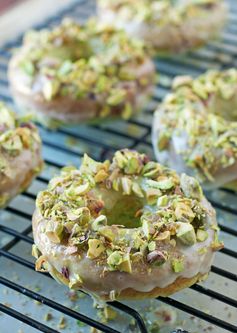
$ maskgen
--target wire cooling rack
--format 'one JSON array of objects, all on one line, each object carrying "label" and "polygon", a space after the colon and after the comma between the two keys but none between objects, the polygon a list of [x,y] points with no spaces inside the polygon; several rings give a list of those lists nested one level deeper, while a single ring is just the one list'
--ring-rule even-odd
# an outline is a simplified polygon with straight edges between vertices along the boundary
[{"label": "wire cooling rack", "polygon": [[[15,199],[0,215],[0,265],[1,269],[0,282],[0,333],[29,333],[42,331],[47,333],[66,332],[97,332],[96,329],[106,333],[136,332],[148,333],[169,332],[178,327],[185,329],[192,333],[212,332],[216,333],[227,332],[237,332],[237,224],[237,195],[234,191],[220,189],[206,194],[217,210],[222,238],[227,246],[217,254],[208,280],[204,283],[195,285],[171,297],[141,302],[114,302],[110,304],[117,313],[117,320],[107,322],[93,307],[91,299],[87,296],[67,294],[67,288],[59,285],[47,275],[34,272],[34,264],[30,253],[32,241],[31,216],[34,209],[35,196],[39,190],[43,189],[52,175],[58,172],[58,169],[66,164],[74,164],[79,165],[81,156],[86,152],[96,159],[108,158],[117,149],[125,147],[134,148],[153,156],[150,139],[152,112],[156,104],[162,99],[169,89],[172,78],[179,74],[197,75],[208,69],[214,68],[221,69],[237,66],[237,0],[229,0],[230,12],[229,23],[220,41],[211,42],[207,47],[187,55],[155,60],[160,74],[160,80],[152,100],[140,115],[128,121],[115,121],[98,125],[61,128],[56,132],[51,132],[39,126],[44,145],[43,154],[47,167],[27,191]],[[36,27],[38,29],[55,25],[65,16],[70,16],[83,21],[95,11],[94,1],[77,1],[76,3]],[[8,88],[7,75],[7,63],[12,49],[21,43],[21,37],[9,41],[0,51],[0,98],[8,103],[13,104]],[[156,325],[162,312],[166,314],[167,325],[161,324],[160,331]]]}]

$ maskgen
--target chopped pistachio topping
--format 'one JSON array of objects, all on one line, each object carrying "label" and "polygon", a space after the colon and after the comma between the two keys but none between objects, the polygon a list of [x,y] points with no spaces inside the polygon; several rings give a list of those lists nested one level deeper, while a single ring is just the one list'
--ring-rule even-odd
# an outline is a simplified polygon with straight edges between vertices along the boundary
[{"label": "chopped pistachio topping", "polygon": [[[0,101],[0,184],[6,183],[6,178],[11,179],[15,179],[15,170],[13,170],[11,161],[16,157],[20,155],[24,150],[30,150],[32,153],[32,157],[35,158],[39,151],[35,150],[40,143],[40,138],[37,130],[33,123],[29,122],[29,116],[20,117],[16,114],[8,107],[4,103]],[[0,198],[0,208],[4,207],[12,197],[9,193],[1,193]],[[36,168],[32,170],[32,177],[40,172],[42,168],[42,163],[39,162],[39,164]],[[18,191],[22,191],[26,188],[22,188]],[[24,187],[23,183],[21,187]],[[2,186],[5,188],[5,185]]]},{"label": "chopped pistachio topping", "polygon": [[[181,143],[174,146],[175,153],[181,156],[187,167],[192,169],[200,181],[214,181],[215,175],[220,169],[227,168],[235,164],[237,160],[237,116],[236,112],[237,106],[235,97],[237,86],[237,69],[230,69],[222,72],[216,71],[209,71],[195,79],[184,77],[179,78],[174,81],[174,88],[172,93],[168,95],[157,112],[159,120],[160,127],[157,140],[157,146],[160,151],[165,151],[169,152],[171,148],[170,143],[173,136],[176,142]],[[201,191],[200,186],[192,179],[193,185],[192,195],[199,196]],[[163,145],[164,135],[167,139]]]},{"label": "chopped pistachio topping", "polygon": [[[33,89],[33,85],[37,85],[42,96],[47,102],[59,97],[69,96],[76,100],[90,99],[97,103],[98,111],[98,115],[101,117],[109,116],[118,106],[122,109],[122,116],[126,119],[132,115],[133,111],[133,105],[128,102],[127,81],[136,82],[138,88],[140,84],[136,78],[136,68],[143,64],[147,59],[146,48],[143,42],[128,37],[125,31],[102,25],[94,19],[82,25],[69,19],[64,19],[60,25],[50,30],[35,31],[26,34],[24,40],[22,56],[18,63],[19,69],[30,78],[28,87]],[[150,74],[145,85],[146,86],[153,82]]]},{"label": "chopped pistachio topping", "polygon": [[117,15],[125,21],[135,20],[139,22],[144,22],[155,24],[159,26],[163,26],[167,24],[171,24],[180,25],[185,19],[192,18],[197,15],[207,15],[206,8],[218,4],[221,0],[191,0],[187,1],[179,0],[137,0],[135,6],[133,0],[99,0],[99,3],[102,9],[104,8],[108,8],[116,12]]},{"label": "chopped pistachio topping", "polygon": [[[174,257],[173,250],[178,243],[184,246],[191,246],[197,242],[206,241],[206,233],[209,223],[207,208],[203,203],[203,194],[195,180],[190,177],[184,175],[180,178],[175,172],[157,163],[149,161],[146,155],[130,150],[125,149],[115,153],[112,162],[107,161],[103,163],[97,162],[85,155],[79,170],[74,167],[63,168],[60,175],[55,177],[51,180],[47,189],[39,194],[36,202],[39,212],[47,221],[44,232],[53,243],[68,244],[73,254],[77,253],[82,257],[86,254],[88,259],[96,261],[96,265],[103,265],[108,271],[119,271],[131,274],[141,260],[147,263],[147,267],[152,266],[159,266],[169,262],[175,272],[181,271],[182,265],[182,259]],[[78,282],[70,275],[70,283],[72,288]]]},{"label": "chopped pistachio topping", "polygon": [[171,265],[174,272],[177,273],[182,272],[184,269],[184,265],[183,258],[176,258],[172,260]]}]

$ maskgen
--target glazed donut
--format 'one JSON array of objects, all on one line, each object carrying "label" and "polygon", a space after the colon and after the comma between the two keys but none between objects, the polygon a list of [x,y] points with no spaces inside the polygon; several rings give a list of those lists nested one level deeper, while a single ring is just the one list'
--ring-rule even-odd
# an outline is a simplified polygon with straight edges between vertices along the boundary
[{"label": "glazed donut", "polygon": [[206,189],[210,189],[220,186],[237,179],[237,73],[236,69],[230,69],[222,72],[216,71],[210,71],[194,79],[188,76],[176,77],[173,83],[173,92],[169,94],[158,108],[154,116],[152,140],[157,160],[166,165],[173,168],[179,173],[183,172],[197,177]]},{"label": "glazed donut", "polygon": [[36,119],[47,126],[56,127],[62,123],[77,123],[90,120],[96,120],[107,117],[115,116],[127,119],[135,112],[142,107],[147,97],[151,94],[155,76],[155,68],[153,63],[147,55],[144,44],[137,40],[129,38],[124,31],[119,30],[106,26],[99,25],[95,20],[88,22],[83,26],[66,18],[62,23],[51,31],[45,30],[38,32],[31,32],[26,35],[22,46],[11,59],[9,66],[9,80],[12,93],[20,108],[35,112]]},{"label": "glazed donut", "polygon": [[227,8],[223,0],[180,0],[176,1],[166,0],[162,0],[158,1],[154,0],[98,0],[98,12],[100,17],[103,22],[112,23],[118,27],[123,28],[131,35],[143,39],[148,44],[152,46],[157,53],[183,52],[201,46],[214,37],[218,36],[224,25],[227,15]]},{"label": "glazed donut", "polygon": [[201,188],[195,179],[184,174],[180,177],[173,171],[155,162],[150,161],[146,155],[125,149],[116,152],[111,163],[107,160],[102,164],[85,155],[80,169],[69,167],[63,168],[61,174],[51,180],[47,189],[37,195],[36,210],[33,217],[33,232],[34,238],[33,255],[37,258],[36,270],[49,272],[56,280],[65,284],[74,289],[81,289],[102,300],[127,299],[138,299],[161,296],[166,296],[191,285],[208,275],[215,251],[224,246],[218,241],[215,211],[203,195]]},{"label": "glazed donut", "polygon": [[5,207],[9,201],[19,193],[25,190],[30,184],[33,178],[41,171],[43,164],[41,157],[41,141],[36,127],[25,118],[18,118],[13,111],[10,110],[7,106],[0,102],[0,208]]}]

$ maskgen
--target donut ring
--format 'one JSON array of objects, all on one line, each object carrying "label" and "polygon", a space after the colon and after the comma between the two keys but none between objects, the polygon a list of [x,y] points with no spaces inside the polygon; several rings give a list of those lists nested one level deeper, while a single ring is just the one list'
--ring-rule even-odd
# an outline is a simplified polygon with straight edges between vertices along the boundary
[{"label": "donut ring", "polygon": [[47,271],[58,281],[63,283],[74,289],[81,289],[100,299],[107,300],[166,296],[192,284],[207,276],[214,256],[214,252],[223,246],[218,240],[215,212],[204,196],[198,182],[194,179],[184,174],[180,177],[173,171],[149,160],[146,155],[125,149],[115,153],[112,164],[108,161],[101,163],[95,161],[85,155],[80,170],[73,167],[67,167],[56,177],[51,180],[47,189],[38,195],[36,203],[36,210],[33,217],[33,232],[34,238],[33,255],[37,257],[36,270]]},{"label": "donut ring", "polygon": [[185,76],[175,78],[173,85],[173,92],[167,96],[163,102],[158,108],[154,116],[152,140],[155,153],[157,160],[166,165],[173,168],[179,173],[184,172],[192,175],[198,178],[205,188],[214,188],[223,185],[236,179],[237,166],[237,72],[234,68],[222,72],[214,71],[210,71],[202,75],[195,79]]},{"label": "donut ring", "polygon": [[219,35],[226,21],[227,15],[227,8],[223,0],[207,0],[195,1],[191,0],[185,1],[179,0],[174,5],[173,1],[167,0],[156,1],[154,0],[117,0],[113,1],[107,0],[98,0],[98,12],[102,21],[124,28],[130,35],[143,39],[146,43],[151,45],[158,53],[171,53],[183,52],[200,46]]},{"label": "donut ring", "polygon": [[144,44],[140,41],[129,38],[124,31],[99,25],[96,21],[89,21],[83,26],[66,18],[58,27],[50,31],[31,32],[26,35],[22,46],[10,60],[9,69],[9,80],[12,93],[20,108],[29,110],[35,113],[37,120],[50,127],[56,127],[62,123],[79,123],[85,121],[103,119],[107,117],[121,117],[126,119],[142,107],[148,96],[152,93],[155,75],[155,68],[153,62],[146,54]]},{"label": "donut ring", "polygon": [[13,111],[10,110],[7,106],[0,102],[0,208],[5,207],[10,200],[23,191],[29,186],[35,176],[41,171],[43,164],[41,157],[41,141],[36,127],[25,118],[18,118]]}]

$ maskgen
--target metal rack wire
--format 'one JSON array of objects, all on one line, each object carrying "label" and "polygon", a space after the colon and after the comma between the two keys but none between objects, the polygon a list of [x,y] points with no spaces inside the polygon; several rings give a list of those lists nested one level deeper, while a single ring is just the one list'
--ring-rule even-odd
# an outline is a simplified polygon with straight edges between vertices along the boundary
[{"label": "metal rack wire", "polygon": [[[156,64],[160,74],[160,82],[155,92],[153,99],[141,115],[125,122],[116,122],[116,126],[108,123],[98,125],[84,126],[72,128],[61,128],[55,133],[51,133],[40,126],[40,131],[43,139],[44,149],[43,153],[47,167],[57,169],[64,165],[64,161],[78,163],[77,158],[83,155],[84,150],[97,159],[102,159],[109,157],[114,150],[124,147],[133,148],[146,152],[152,156],[150,140],[150,125],[152,118],[152,112],[156,103],[162,98],[169,89],[172,77],[178,74],[187,74],[196,75],[209,68],[216,68],[221,69],[237,65],[237,5],[236,0],[228,0],[231,8],[229,24],[223,35],[222,41],[210,43],[206,48],[190,53],[188,56],[162,59],[156,59]],[[208,197],[216,209],[221,222],[220,226],[222,235],[232,238],[230,249],[227,243],[225,248],[221,251],[222,259],[212,266],[212,273],[224,279],[226,284],[231,281],[237,286],[237,271],[225,268],[224,262],[227,257],[232,260],[232,267],[237,266],[237,258],[236,243],[234,239],[237,235],[237,226],[228,220],[234,220],[237,214],[236,201],[237,194],[231,190],[221,189],[215,192],[207,193]],[[27,227],[22,231],[3,225],[0,218],[0,232],[12,237],[10,241],[0,248],[0,257],[19,264],[26,269],[34,271],[34,264],[20,255],[21,253],[15,254],[12,250],[20,243],[32,244],[31,230],[31,213],[24,209],[24,204],[12,204],[4,210],[16,220],[22,218],[28,221]],[[109,333],[119,333],[120,331],[109,326],[79,312],[69,308],[52,299],[44,297],[39,293],[1,275],[0,280],[1,285],[24,295],[33,300],[38,301],[47,306],[99,330]],[[171,306],[214,325],[214,327],[223,329],[223,332],[237,332],[237,321],[233,323],[229,320],[225,320],[217,316],[187,304],[185,300],[167,297],[158,300]],[[56,24],[65,16],[73,16],[84,21],[94,10],[94,1],[79,1],[36,27],[38,29]],[[0,99],[12,104],[12,100],[9,94],[7,86],[7,61],[10,55],[10,49],[19,45],[21,41],[21,36],[10,41],[0,49]],[[0,303],[0,311],[42,332],[54,333],[58,331],[2,303]],[[235,294],[226,295],[221,291],[216,291],[212,288],[201,285],[195,285],[190,288],[201,297],[208,296],[217,301],[237,309]],[[110,305],[117,310],[126,313],[137,321],[137,332],[147,333],[148,329],[140,313],[132,307],[119,302],[114,302]],[[25,198],[34,202],[36,191],[30,189],[19,198],[19,202]],[[50,177],[46,171],[35,180],[43,188]],[[68,144],[68,140],[75,144]]]}]

